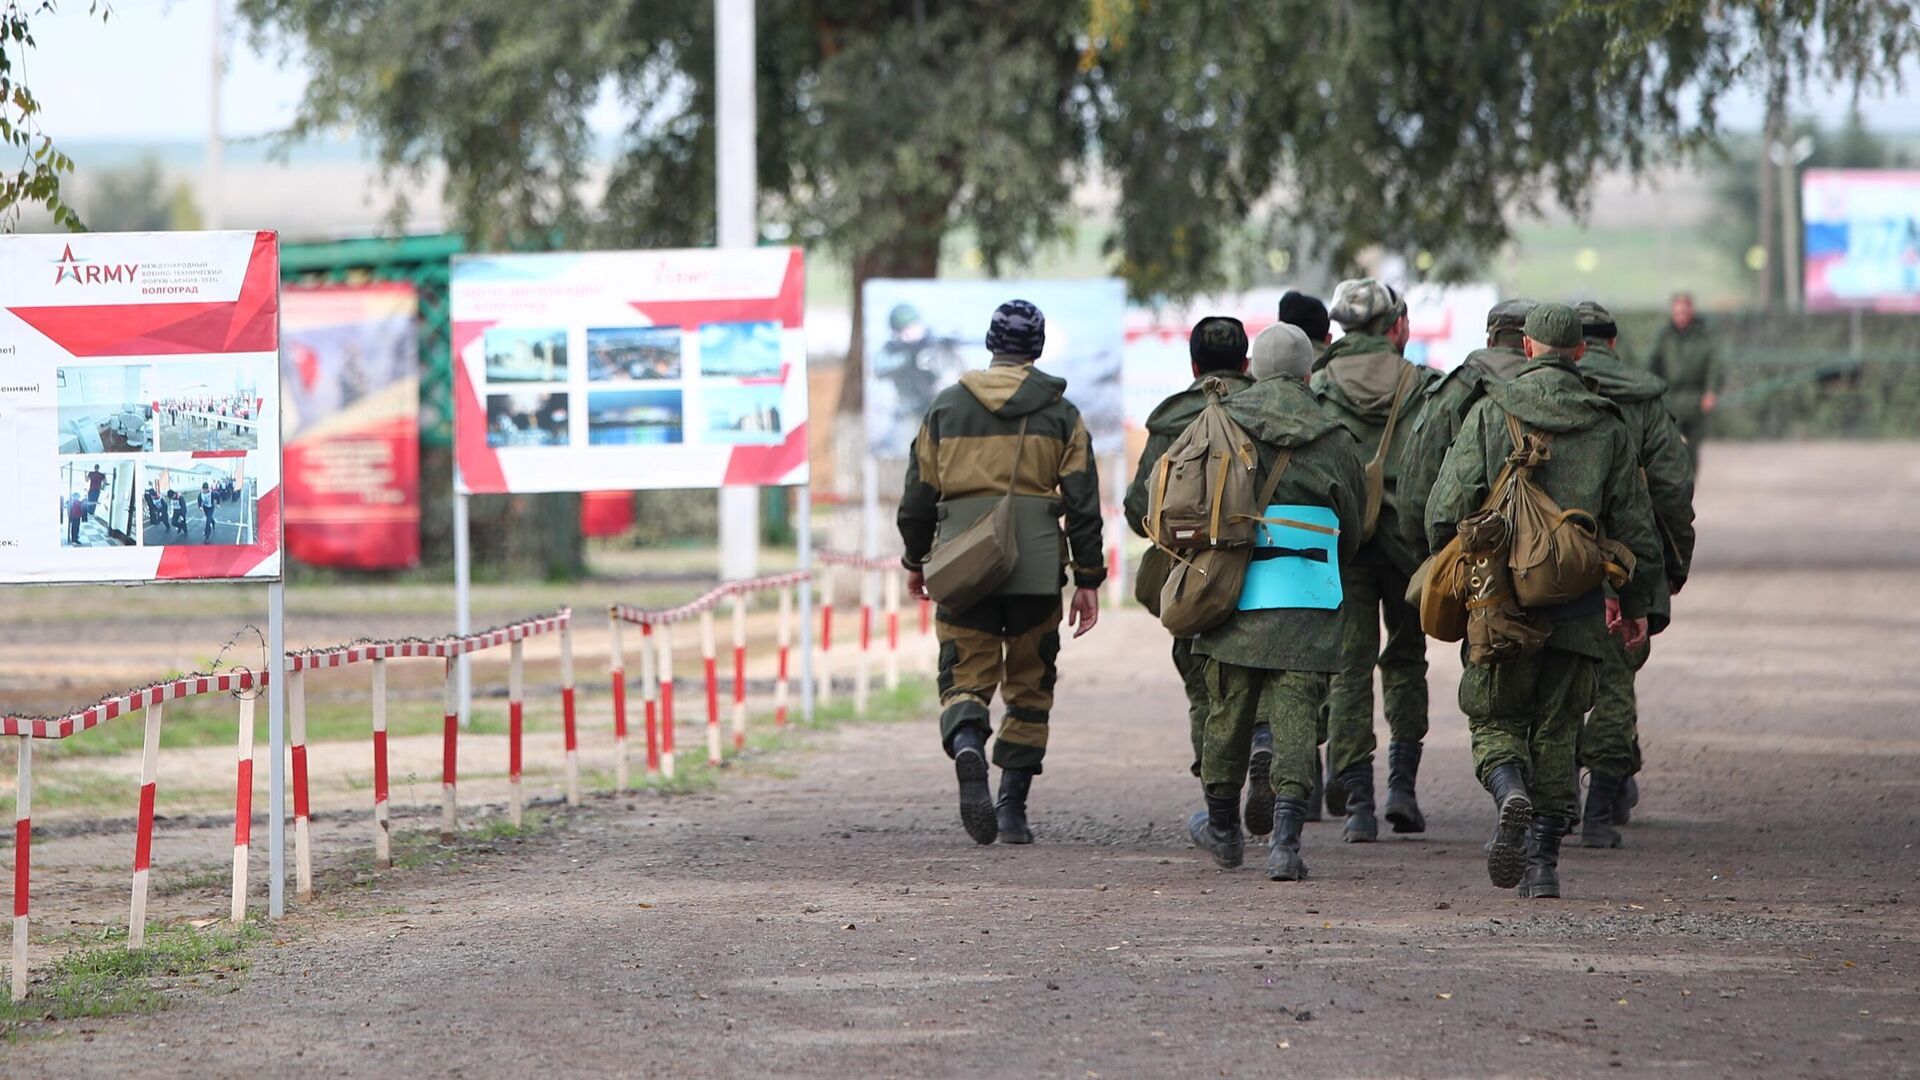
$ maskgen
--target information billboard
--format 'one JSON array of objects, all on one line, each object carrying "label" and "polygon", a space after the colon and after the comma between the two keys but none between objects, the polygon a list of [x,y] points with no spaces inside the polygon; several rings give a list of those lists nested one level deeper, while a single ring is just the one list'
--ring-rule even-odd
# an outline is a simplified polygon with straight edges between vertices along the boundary
[{"label": "information billboard", "polygon": [[1807,310],[1862,308],[1886,311],[1920,311],[1920,170],[1810,169],[1803,174],[1802,215],[1805,246],[1804,300]]}]

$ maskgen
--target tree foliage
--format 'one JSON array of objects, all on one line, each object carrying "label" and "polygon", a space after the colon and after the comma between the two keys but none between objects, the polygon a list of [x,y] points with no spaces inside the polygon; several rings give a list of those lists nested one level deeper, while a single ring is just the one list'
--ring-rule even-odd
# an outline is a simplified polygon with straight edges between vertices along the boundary
[{"label": "tree foliage", "polygon": [[[57,11],[57,0],[5,0],[0,5],[0,145],[20,154],[18,166],[11,172],[0,172],[0,230],[13,231],[18,225],[23,207],[37,204],[50,212],[56,225],[76,231],[84,227],[76,211],[64,201],[61,189],[62,179],[73,172],[73,161],[55,147],[52,138],[40,129],[41,105],[27,84],[27,55],[36,46],[29,23]],[[103,0],[90,0],[87,11],[104,19],[110,16],[110,6]]]}]

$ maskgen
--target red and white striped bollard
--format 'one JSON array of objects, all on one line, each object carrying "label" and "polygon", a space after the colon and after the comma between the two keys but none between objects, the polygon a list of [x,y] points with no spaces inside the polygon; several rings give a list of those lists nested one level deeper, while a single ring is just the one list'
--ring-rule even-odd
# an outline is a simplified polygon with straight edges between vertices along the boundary
[{"label": "red and white striped bollard", "polygon": [[240,700],[237,725],[234,851],[232,868],[230,920],[237,925],[245,922],[249,865],[255,706],[255,697],[249,692],[260,685],[257,679],[243,680],[243,695]]},{"label": "red and white striped bollard", "polygon": [[11,1000],[18,1002],[27,996],[28,950],[30,907],[31,820],[31,778],[32,738],[22,735],[19,740],[17,775],[11,968]]},{"label": "red and white striped bollard", "polygon": [[733,747],[736,753],[744,751],[746,738],[746,652],[747,626],[743,594],[736,591],[732,599],[733,660],[734,675],[731,718]]},{"label": "red and white striped bollard", "polygon": [[718,694],[716,664],[716,645],[713,613],[710,607],[700,611],[700,630],[707,705],[707,738],[708,762],[711,766],[720,764],[722,757],[718,708]]},{"label": "red and white striped bollard", "polygon": [[457,831],[457,797],[456,792],[457,772],[458,693],[457,656],[449,655],[446,660],[443,696],[443,784],[441,843],[453,844]]},{"label": "red and white striped bollard", "polygon": [[509,685],[509,740],[510,824],[517,828],[523,824],[524,796],[522,782],[523,742],[524,638],[515,637],[510,644]]},{"label": "red and white striped bollard", "polygon": [[297,670],[289,678],[287,712],[292,761],[292,795],[294,806],[294,830],[296,865],[296,896],[299,901],[309,901],[313,893],[311,849],[309,777],[307,755],[306,704],[304,688],[305,673]]},{"label": "red and white striped bollard", "polygon": [[650,778],[659,776],[662,768],[660,739],[658,663],[653,625],[649,623],[641,623],[642,641],[642,685],[646,750],[645,769]]},{"label": "red and white striped bollard", "polygon": [[136,846],[134,856],[128,944],[129,951],[140,949],[144,944],[149,875],[157,786],[157,757],[159,738],[164,715],[164,703],[156,701],[146,706],[138,818],[136,828]]},{"label": "red and white striped bollard", "polygon": [[560,664],[565,764],[566,801],[569,806],[579,807],[581,799],[571,625],[570,619],[560,629]]},{"label": "red and white striped bollard", "polygon": [[610,645],[610,674],[612,693],[615,757],[615,783],[617,792],[624,792],[629,788],[628,730],[626,708],[626,682],[624,668],[623,627],[617,611],[610,615],[611,634]]},{"label": "red and white striped bollard", "polygon": [[780,588],[778,620],[776,633],[778,653],[775,692],[775,722],[777,728],[783,728],[787,725],[790,690],[789,658],[792,633],[792,621],[794,610],[794,586],[788,585]]},{"label": "red and white striped bollard", "polygon": [[675,726],[672,624],[663,624],[657,637],[661,720],[661,773],[664,778],[671,779],[675,776]]},{"label": "red and white striped bollard", "polygon": [[374,828],[375,861],[377,868],[387,869],[392,867],[387,716],[387,660],[377,656],[372,662],[372,708]]}]

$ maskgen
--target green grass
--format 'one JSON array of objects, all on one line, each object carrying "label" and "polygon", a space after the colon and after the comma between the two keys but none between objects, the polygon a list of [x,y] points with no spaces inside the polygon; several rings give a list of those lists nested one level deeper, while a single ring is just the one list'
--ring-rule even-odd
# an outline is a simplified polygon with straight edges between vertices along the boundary
[{"label": "green grass", "polygon": [[0,1031],[13,1038],[30,1021],[59,1021],[155,1012],[168,1004],[174,989],[208,982],[207,976],[244,975],[249,966],[245,947],[267,936],[265,929],[251,922],[238,928],[221,926],[198,929],[183,925],[150,928],[142,950],[127,950],[125,929],[116,929],[89,936],[51,965],[39,970],[26,1001],[0,1003]]}]

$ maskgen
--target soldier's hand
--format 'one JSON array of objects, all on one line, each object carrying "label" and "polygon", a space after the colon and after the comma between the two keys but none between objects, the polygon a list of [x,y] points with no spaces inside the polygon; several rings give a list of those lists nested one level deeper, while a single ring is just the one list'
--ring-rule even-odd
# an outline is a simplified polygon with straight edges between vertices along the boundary
[{"label": "soldier's hand", "polygon": [[1638,649],[1646,643],[1649,635],[1649,629],[1648,620],[1644,617],[1636,619],[1623,620],[1620,636],[1623,646],[1630,651]]},{"label": "soldier's hand", "polygon": [[1619,599],[1609,596],[1605,601],[1605,624],[1609,633],[1621,635],[1623,618]]},{"label": "soldier's hand", "polygon": [[1099,617],[1099,599],[1098,590],[1093,588],[1077,587],[1070,605],[1069,625],[1075,627],[1072,637],[1077,639],[1092,629],[1097,624]]},{"label": "soldier's hand", "polygon": [[910,571],[907,575],[906,588],[909,596],[915,599],[924,600],[930,599],[926,590],[925,575],[920,571]]},{"label": "soldier's hand", "polygon": [[1709,413],[1715,410],[1717,402],[1717,397],[1715,393],[1711,391],[1707,391],[1702,395],[1701,404],[1702,413]]}]

